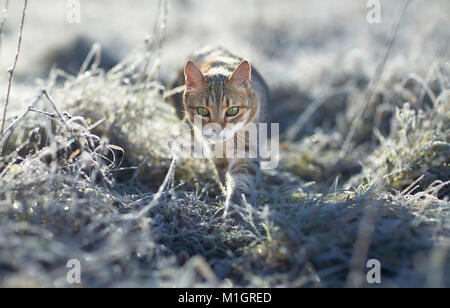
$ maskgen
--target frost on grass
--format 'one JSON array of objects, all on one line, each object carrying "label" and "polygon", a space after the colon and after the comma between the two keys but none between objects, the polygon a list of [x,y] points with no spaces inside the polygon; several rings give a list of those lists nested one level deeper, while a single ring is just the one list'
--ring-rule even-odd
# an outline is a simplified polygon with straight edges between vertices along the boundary
[{"label": "frost on grass", "polygon": [[[373,258],[382,261],[383,286],[449,286],[450,269],[448,255],[450,230],[449,211],[449,72],[439,66],[428,79],[387,76],[385,85],[368,105],[368,110],[347,155],[340,157],[343,142],[363,98],[365,89],[351,80],[369,78],[360,72],[350,72],[346,81],[326,85],[323,93],[337,93],[345,85],[345,93],[325,98],[316,111],[325,118],[334,119],[332,105],[340,104],[346,111],[341,117],[326,123],[307,124],[309,135],[298,134],[303,127],[293,126],[294,138],[284,138],[281,147],[282,162],[279,169],[265,172],[258,199],[259,207],[242,207],[242,222],[220,217],[223,200],[210,163],[202,160],[173,160],[173,153],[169,146],[170,132],[179,122],[172,107],[163,101],[164,87],[152,78],[157,67],[156,60],[141,47],[108,73],[94,67],[76,76],[52,73],[46,92],[38,92],[36,100],[23,104],[30,107],[23,117],[7,119],[11,134],[5,139],[0,160],[0,286],[68,286],[66,262],[72,259],[81,260],[82,286],[217,287],[246,286],[260,287],[356,286],[366,274],[366,261]],[[311,93],[307,93],[315,102],[322,100]],[[169,173],[171,162],[175,162],[174,173]],[[56,75],[65,82],[55,84]]]}]

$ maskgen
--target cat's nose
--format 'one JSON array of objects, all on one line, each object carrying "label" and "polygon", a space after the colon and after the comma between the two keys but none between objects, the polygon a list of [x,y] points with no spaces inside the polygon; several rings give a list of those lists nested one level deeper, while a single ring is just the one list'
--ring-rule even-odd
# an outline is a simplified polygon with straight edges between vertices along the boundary
[{"label": "cat's nose", "polygon": [[210,123],[206,124],[203,131],[205,136],[215,136],[219,135],[222,131],[223,129],[221,125],[217,123]]}]

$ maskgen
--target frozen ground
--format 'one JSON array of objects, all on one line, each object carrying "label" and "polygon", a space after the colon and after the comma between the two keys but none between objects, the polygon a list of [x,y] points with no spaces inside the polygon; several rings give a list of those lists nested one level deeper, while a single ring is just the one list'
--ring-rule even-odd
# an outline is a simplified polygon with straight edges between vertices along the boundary
[{"label": "frozen ground", "polygon": [[[198,1],[168,1],[166,30],[160,29],[158,21],[164,21],[164,2],[152,1],[81,1],[81,24],[68,24],[66,1],[58,0],[29,1],[22,48],[8,111],[8,125],[29,106],[45,86],[51,97],[42,96],[34,107],[49,114],[30,112],[15,129],[0,158],[0,286],[67,286],[65,263],[70,259],[81,260],[84,286],[289,286],[364,286],[365,260],[373,258],[382,261],[383,286],[450,286],[449,156],[450,86],[450,5],[448,1],[411,1],[375,94],[366,106],[364,96],[385,51],[386,36],[394,23],[401,1],[381,1],[381,24],[368,24],[366,1]],[[257,209],[244,209],[244,225],[217,217],[223,203],[207,161],[177,161],[173,176],[161,197],[154,197],[168,171],[172,156],[166,145],[168,129],[178,122],[170,106],[163,101],[160,91],[183,65],[190,52],[206,44],[221,45],[252,61],[268,82],[272,92],[270,120],[281,124],[283,138],[280,168],[264,173]],[[16,51],[22,0],[10,1],[0,56],[0,95],[4,102],[8,73]],[[46,80],[54,63],[75,76],[94,41],[103,46],[103,68],[108,69],[122,61],[122,65],[109,72],[94,70],[76,77],[59,77],[56,85]],[[143,66],[157,67],[161,67],[148,84],[136,77]],[[345,142],[355,122],[357,128],[349,143]],[[152,46],[136,50],[147,37]],[[72,114],[61,119],[58,111]],[[159,52],[158,38],[165,37]]]}]

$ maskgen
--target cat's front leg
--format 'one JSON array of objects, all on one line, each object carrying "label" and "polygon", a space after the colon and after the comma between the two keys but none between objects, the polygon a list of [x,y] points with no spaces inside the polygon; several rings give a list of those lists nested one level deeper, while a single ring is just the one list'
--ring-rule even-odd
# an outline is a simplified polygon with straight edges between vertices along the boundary
[{"label": "cat's front leg", "polygon": [[240,206],[244,205],[244,195],[247,202],[255,206],[256,198],[256,187],[260,171],[260,163],[258,159],[234,159],[229,162],[228,169],[226,175],[226,188],[227,192],[226,209],[225,213],[229,212],[231,204],[234,204]]}]

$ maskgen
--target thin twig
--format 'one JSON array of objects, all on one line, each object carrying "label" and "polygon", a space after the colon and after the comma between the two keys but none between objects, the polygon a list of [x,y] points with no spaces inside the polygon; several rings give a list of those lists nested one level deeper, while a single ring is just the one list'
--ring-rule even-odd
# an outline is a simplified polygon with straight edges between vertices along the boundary
[{"label": "thin twig", "polygon": [[9,102],[10,95],[12,84],[14,73],[16,68],[20,53],[22,42],[23,35],[23,31],[25,20],[28,2],[28,0],[24,0],[24,5],[23,9],[20,29],[18,45],[16,54],[13,66],[9,71],[9,77],[8,88],[5,103],[2,122],[0,133],[0,136],[3,136],[4,128],[5,126],[7,109]]},{"label": "thin twig", "polygon": [[385,53],[383,58],[377,68],[371,83],[367,91],[365,96],[365,100],[364,104],[358,112],[347,135],[341,152],[339,156],[340,160],[341,159],[345,158],[349,151],[350,144],[356,132],[359,128],[362,122],[367,107],[372,100],[380,83],[381,79],[383,73],[399,29],[404,17],[408,6],[411,0],[404,0],[400,8],[400,13],[394,22],[393,26],[391,27],[391,31],[387,41]]},{"label": "thin twig", "polygon": [[4,29],[5,27],[8,14],[9,0],[6,0],[5,3],[4,9],[3,10],[3,14],[2,21],[0,25],[0,54],[1,52],[2,43],[3,39]]},{"label": "thin twig", "polygon": [[86,72],[87,71],[92,60],[94,57],[94,61],[91,67],[91,70],[94,70],[98,68],[101,62],[101,48],[102,48],[100,43],[95,43],[90,50],[81,67],[78,75],[80,75]]},{"label": "thin twig", "polygon": [[184,85],[177,87],[168,91],[165,91],[163,98],[166,99],[172,96],[183,93],[185,90],[185,85]]},{"label": "thin twig", "polygon": [[66,127],[67,128],[69,129],[69,127],[66,122],[65,119],[65,118],[62,113],[61,113],[57,107],[55,102],[54,101],[50,96],[47,91],[48,90],[43,90],[43,94],[48,100],[51,104],[53,108],[56,112],[63,123]]},{"label": "thin twig", "polygon": [[293,141],[296,137],[302,130],[304,126],[307,122],[319,108],[331,98],[338,95],[342,95],[350,92],[352,90],[347,87],[343,87],[339,89],[333,89],[333,91],[329,93],[326,93],[318,98],[310,104],[306,110],[302,114],[298,119],[297,122],[288,129],[286,135],[286,139],[289,141]]},{"label": "thin twig", "polygon": [[[167,0],[163,0],[163,4],[161,8],[162,9],[162,13],[160,13],[160,18],[158,40],[158,52],[157,65],[156,69],[158,74],[158,80],[159,78],[160,66],[162,54],[162,50],[166,37],[167,20],[168,12],[168,2]],[[149,79],[147,79],[147,82],[149,82]]]},{"label": "thin twig", "polygon": [[357,238],[353,250],[352,256],[349,267],[349,271],[346,283],[347,287],[352,288],[360,288],[364,286],[364,270],[372,241],[379,209],[379,203],[374,203],[370,202],[366,207],[363,216],[360,221]]},{"label": "thin twig", "polygon": [[44,96],[44,90],[42,90],[32,103],[23,114],[16,119],[6,130],[3,135],[0,135],[0,148],[2,148],[2,155],[8,141],[15,129],[23,119],[27,117],[27,116],[33,109],[36,104],[41,100],[42,96]]},{"label": "thin twig", "polygon": [[[159,80],[159,75],[163,44],[166,38],[167,19],[168,13],[168,0],[159,0],[158,3],[156,20],[154,25],[153,34],[153,40],[148,42],[146,49],[146,62],[141,72],[145,79],[145,83],[147,84],[154,78],[155,74]],[[156,48],[156,59],[153,66],[149,68],[150,63]]]},{"label": "thin twig", "polygon": [[174,173],[177,160],[177,159],[176,155],[174,155],[168,171],[165,178],[163,182],[154,196],[151,202],[138,213],[135,218],[138,219],[145,215],[145,214],[155,206],[157,205],[165,190],[168,185],[169,182],[172,178]]},{"label": "thin twig", "polygon": [[49,118],[55,118],[56,114],[47,112],[40,110],[38,110],[33,108],[29,108],[29,111],[43,115]]}]

